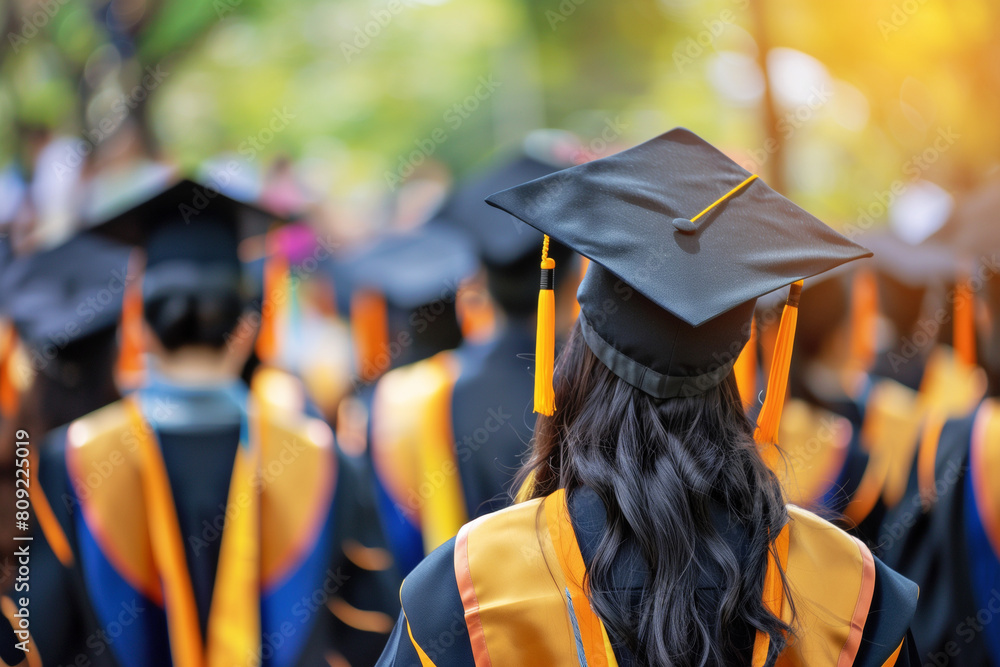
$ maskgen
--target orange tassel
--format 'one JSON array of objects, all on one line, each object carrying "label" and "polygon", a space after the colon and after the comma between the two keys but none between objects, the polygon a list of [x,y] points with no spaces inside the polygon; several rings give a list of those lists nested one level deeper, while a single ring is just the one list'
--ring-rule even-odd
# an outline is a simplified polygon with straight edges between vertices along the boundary
[{"label": "orange tassel", "polygon": [[264,363],[272,363],[277,357],[281,348],[281,333],[280,329],[281,313],[289,304],[289,271],[288,262],[278,247],[273,233],[269,233],[267,240],[267,257],[265,261],[260,328],[255,345],[255,351],[259,359]]},{"label": "orange tassel", "polygon": [[745,410],[749,410],[755,402],[757,393],[757,382],[758,364],[756,318],[751,319],[750,337],[737,359],[734,366],[734,371],[740,395]]},{"label": "orange tassel", "polygon": [[878,292],[877,281],[874,273],[868,270],[859,270],[854,277],[852,284],[851,342],[850,346],[851,364],[855,370],[868,371],[874,363],[876,355],[876,346],[878,307]]},{"label": "orange tassel", "polygon": [[780,321],[769,373],[766,396],[758,418],[755,439],[763,447],[762,456],[767,463],[773,467],[777,462],[777,437],[780,420],[784,404],[798,312],[798,308],[802,287],[802,280],[792,284]]},{"label": "orange tassel", "polygon": [[544,236],[541,266],[541,280],[538,303],[537,320],[535,366],[534,412],[548,416],[554,415],[555,405],[553,383],[554,365],[555,325],[554,279],[555,261],[548,257],[549,235]]},{"label": "orange tassel", "polygon": [[975,366],[977,362],[976,347],[975,301],[969,279],[962,278],[956,287],[956,296],[954,304],[953,343],[956,356],[961,362],[968,366]]},{"label": "orange tassel", "polygon": [[139,251],[134,251],[130,258],[129,269],[130,283],[125,287],[120,324],[120,345],[116,368],[116,375],[119,383],[123,388],[130,389],[142,385],[145,372],[143,338],[143,308],[141,272],[143,263]]},{"label": "orange tassel", "polygon": [[388,339],[389,335],[387,306],[383,295],[375,291],[363,290],[358,292],[352,297],[350,322],[355,354],[357,373],[364,382],[372,382],[388,369],[390,363]]},{"label": "orange tassel", "polygon": [[10,325],[6,335],[0,358],[0,416],[11,418],[17,413],[20,403],[20,393],[13,376],[14,370],[14,359],[17,351],[18,337],[14,326]]}]

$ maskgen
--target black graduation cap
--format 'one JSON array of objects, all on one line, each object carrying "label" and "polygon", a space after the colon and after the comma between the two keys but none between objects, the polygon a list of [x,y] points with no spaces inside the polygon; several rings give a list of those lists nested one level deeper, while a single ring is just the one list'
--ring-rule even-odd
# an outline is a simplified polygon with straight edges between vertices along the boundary
[{"label": "black graduation cap", "polygon": [[[461,184],[443,208],[441,215],[444,221],[454,223],[471,236],[486,271],[490,292],[506,312],[516,314],[534,311],[535,303],[532,286],[537,281],[537,256],[544,237],[541,233],[505,211],[486,205],[484,201],[489,194],[537,179],[569,166],[569,163],[557,165],[542,161],[526,154],[520,154],[478,174]],[[571,256],[571,251],[563,245],[553,244],[550,253],[560,263]]]},{"label": "black graduation cap", "polygon": [[277,216],[249,203],[234,199],[211,187],[185,179],[153,193],[139,203],[91,228],[90,232],[125,244],[143,247],[147,253],[143,282],[143,294],[146,300],[165,293],[212,290],[241,290],[243,277],[237,249],[240,242],[248,238],[264,234],[275,224],[282,222]]},{"label": "black graduation cap", "polygon": [[500,267],[518,262],[527,255],[537,256],[542,240],[542,233],[502,210],[488,206],[483,202],[490,194],[543,177],[570,165],[555,166],[525,155],[521,155],[512,159],[508,159],[460,184],[442,211],[442,217],[459,225],[470,234],[480,255],[486,263]]},{"label": "black graduation cap", "polygon": [[1000,173],[992,173],[982,185],[960,197],[945,225],[930,239],[947,245],[968,257],[977,258],[984,252],[991,252],[1000,247]]},{"label": "black graduation cap", "polygon": [[476,270],[477,262],[473,248],[467,238],[438,220],[430,222],[412,231],[385,235],[342,264],[340,274],[349,278],[351,293],[351,326],[358,355],[357,366],[362,379],[371,380],[390,368],[420,359],[442,350],[456,347],[462,340],[455,307],[456,296],[461,282]]},{"label": "black graduation cap", "polygon": [[13,260],[0,277],[0,308],[11,319],[21,338],[29,346],[54,346],[57,350],[102,330],[111,330],[117,325],[126,284],[133,278],[128,275],[129,248],[105,239],[81,234],[54,248]]},{"label": "black graduation cap", "polygon": [[493,195],[486,200],[593,260],[578,293],[581,331],[589,347],[617,376],[656,398],[701,394],[724,380],[749,336],[753,307],[758,296],[870,254],[779,194],[692,132],[678,128],[624,152],[574,167]]},{"label": "black graduation cap", "polygon": [[474,273],[477,264],[474,251],[467,240],[438,222],[432,222],[410,232],[385,235],[361,251],[349,261],[346,270],[350,274],[353,289],[370,288],[382,294],[391,307],[408,310],[439,300],[453,298],[461,281]]}]

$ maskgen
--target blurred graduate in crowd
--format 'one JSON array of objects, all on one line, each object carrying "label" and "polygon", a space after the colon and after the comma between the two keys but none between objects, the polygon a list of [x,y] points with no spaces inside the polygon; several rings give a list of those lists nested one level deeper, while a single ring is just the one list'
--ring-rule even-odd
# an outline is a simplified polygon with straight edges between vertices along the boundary
[{"label": "blurred graduate in crowd", "polygon": [[191,182],[181,181],[91,230],[91,234],[143,248],[146,262],[131,302],[126,296],[122,345],[138,330],[144,354],[143,379],[126,398],[79,419],[55,435],[40,464],[32,500],[42,529],[33,565],[33,637],[41,656],[55,664],[69,664],[82,654],[98,665],[194,664],[315,664],[330,659],[368,665],[379,651],[397,607],[394,578],[362,467],[339,453],[331,431],[322,421],[256,399],[239,377],[256,338],[238,329],[245,310],[245,273],[236,250],[241,240],[267,232],[272,216]]},{"label": "blurred graduate in crowd", "polygon": [[[337,428],[345,432],[345,440],[361,437],[360,449],[367,452],[374,470],[379,513],[398,566],[404,574],[424,556],[423,531],[431,509],[420,490],[425,474],[441,471],[447,446],[435,440],[447,425],[447,413],[427,408],[428,401],[446,401],[456,358],[452,352],[463,340],[456,304],[460,286],[476,271],[476,258],[469,240],[451,228],[433,221],[411,231],[392,233],[379,238],[350,260],[352,338],[355,344],[357,397]],[[439,504],[436,511],[461,512],[460,498],[424,493]],[[424,444],[430,437],[432,448]],[[439,486],[443,477],[435,475]]]},{"label": "blurred graduate in crowd", "polygon": [[[859,339],[874,337],[874,314],[868,309],[852,308],[852,303],[865,303],[861,290],[873,288],[870,273],[837,269],[804,282],[795,333],[795,345],[789,372],[789,400],[783,409],[778,440],[784,455],[777,471],[782,480],[789,502],[811,509],[831,519],[838,517],[857,488],[868,460],[860,442],[867,377],[865,360],[857,360]],[[767,307],[772,313],[780,312],[771,299]]]},{"label": "blurred graduate in crowd", "polygon": [[[558,167],[525,154],[482,172],[461,185],[432,225],[460,238],[469,238],[483,269],[478,278],[485,278],[488,304],[468,307],[471,296],[460,287],[455,296],[458,316],[465,336],[460,346],[386,373],[374,391],[370,448],[384,500],[393,504],[384,514],[398,537],[397,550],[404,573],[439,545],[454,536],[467,520],[508,505],[512,498],[511,484],[530,440],[534,417],[531,411],[538,249],[542,235],[505,213],[489,207],[483,201],[490,193],[552,173]],[[552,252],[564,269],[563,286],[579,275],[568,249],[554,246]],[[432,290],[461,276],[455,265],[450,276],[428,272],[427,286]],[[565,332],[573,318],[572,299],[566,299],[559,327]],[[384,270],[400,273],[408,270],[400,263]],[[419,264],[443,255],[443,248]]]},{"label": "blurred graduate in crowd", "polygon": [[[536,376],[534,407],[539,414],[531,457],[522,473],[522,503],[475,519],[425,559],[402,584],[402,612],[380,665],[629,665],[650,664],[919,665],[908,628],[917,599],[917,587],[881,563],[864,544],[816,516],[786,503],[773,467],[786,378],[764,402],[756,426],[746,417],[732,369],[748,337],[756,299],[794,281],[779,327],[769,381],[787,372],[802,280],[867,254],[686,130],[678,129],[611,157],[571,168],[491,196],[487,201],[593,260],[577,293],[582,312],[553,372],[554,307],[548,237],[543,242]],[[452,620],[466,619],[456,631]]]},{"label": "blurred graduate in crowd", "polygon": [[960,362],[971,377],[986,377],[986,398],[960,416],[936,403],[923,421],[904,497],[884,521],[881,537],[887,561],[921,586],[921,594],[913,626],[928,664],[1000,665],[1000,636],[990,624],[1000,612],[1000,460],[1000,265],[996,262],[1000,244],[997,208],[1000,203],[1000,182],[995,178],[960,202],[946,230],[958,271],[949,301],[955,301],[954,341]]}]

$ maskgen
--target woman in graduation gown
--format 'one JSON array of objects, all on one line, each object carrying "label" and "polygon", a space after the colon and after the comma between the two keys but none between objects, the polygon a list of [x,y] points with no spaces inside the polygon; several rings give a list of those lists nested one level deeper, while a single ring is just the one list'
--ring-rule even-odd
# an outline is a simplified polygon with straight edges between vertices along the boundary
[{"label": "woman in graduation gown", "polygon": [[[779,464],[771,446],[777,414],[766,406],[757,430],[744,416],[731,366],[749,337],[749,323],[757,296],[866,254],[690,132],[679,128],[625,152],[567,170],[494,195],[487,200],[593,260],[578,293],[582,313],[551,380],[551,261],[543,250],[535,406],[540,415],[518,505],[474,520],[415,569],[401,587],[402,612],[380,665],[870,665],[913,665],[912,643],[908,633],[917,587],[881,564],[862,543],[814,515],[784,503],[779,483],[769,466]],[[778,352],[787,355],[798,290],[792,289]]]},{"label": "woman in graduation gown", "polygon": [[393,572],[361,468],[339,452],[327,425],[294,412],[280,412],[252,396],[238,376],[253,341],[237,328],[244,309],[237,244],[250,231],[246,206],[185,180],[93,231],[145,248],[146,264],[142,279],[142,322],[151,362],[147,380],[128,397],[71,423],[59,445],[45,452],[31,498],[42,533],[34,544],[31,602],[33,641],[45,664],[201,667],[255,665],[371,664],[382,649],[397,609]]}]

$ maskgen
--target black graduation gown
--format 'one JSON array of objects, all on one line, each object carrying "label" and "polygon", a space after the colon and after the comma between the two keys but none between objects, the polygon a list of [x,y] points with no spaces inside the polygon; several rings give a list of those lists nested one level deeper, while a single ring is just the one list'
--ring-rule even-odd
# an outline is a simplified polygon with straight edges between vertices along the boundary
[{"label": "black graduation gown", "polygon": [[904,499],[887,515],[879,538],[886,563],[920,586],[920,596],[912,627],[924,664],[940,667],[946,664],[994,666],[1000,664],[991,660],[985,638],[985,632],[996,632],[996,628],[977,629],[976,615],[981,611],[974,595],[966,517],[966,512],[973,511],[968,494],[969,452],[975,414],[947,422],[941,432],[935,462],[936,499],[929,512],[923,511],[915,465]]},{"label": "black graduation gown", "polygon": [[534,331],[529,323],[513,319],[495,339],[479,346],[466,346],[461,349],[461,373],[455,384],[452,401],[452,415],[455,451],[468,515],[470,519],[501,509],[510,504],[512,480],[521,464],[533,433],[535,417],[532,407],[533,395],[532,371],[534,350]]},{"label": "black graduation gown", "polygon": [[[406,613],[421,620],[417,641],[437,667],[469,667],[475,665],[471,643],[464,621],[462,601],[455,573],[454,556],[455,538],[433,551],[408,577],[406,586],[411,592]],[[912,604],[905,594],[911,585],[875,558],[876,580],[870,612],[855,665],[867,667],[880,667],[897,644],[912,610]],[[604,529],[605,515],[602,503],[594,492],[584,487],[569,496],[569,509],[574,531],[585,563],[588,568]],[[407,667],[421,663],[408,634],[406,621],[401,614],[377,667]],[[637,601],[646,571],[636,571],[629,559],[627,551],[623,551],[616,562],[613,578],[632,588]],[[711,610],[721,594],[718,578],[707,572],[699,581],[697,607],[711,620]],[[750,665],[754,636],[748,627],[730,629],[736,646],[745,646],[746,665]],[[919,666],[912,638],[907,631],[904,647],[895,664],[899,667]],[[621,667],[636,665],[634,659],[623,646],[612,637],[616,659]],[[723,534],[740,554],[742,541],[739,530],[726,529]],[[732,525],[721,508],[713,518],[720,527]]]}]

